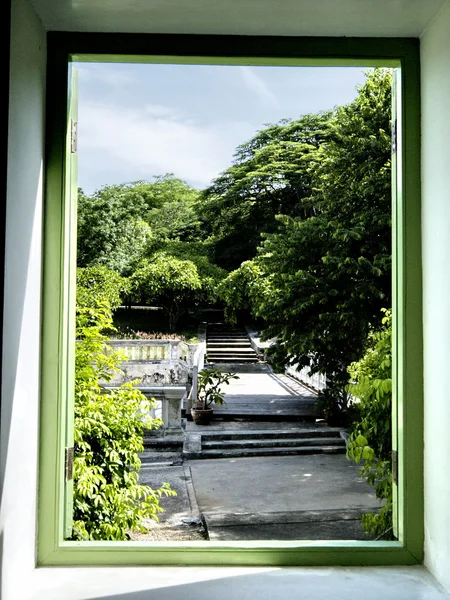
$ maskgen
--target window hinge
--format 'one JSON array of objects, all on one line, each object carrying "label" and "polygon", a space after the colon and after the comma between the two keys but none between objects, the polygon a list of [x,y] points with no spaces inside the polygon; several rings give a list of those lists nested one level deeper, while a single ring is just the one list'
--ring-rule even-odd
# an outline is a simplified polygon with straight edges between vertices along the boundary
[{"label": "window hinge", "polygon": [[398,484],[398,451],[393,449],[392,454],[392,477],[393,483]]},{"label": "window hinge", "polygon": [[392,122],[391,135],[392,151],[394,154],[397,150],[397,119]]},{"label": "window hinge", "polygon": [[72,120],[71,123],[71,152],[76,154],[77,150],[77,128],[78,124],[77,122]]},{"label": "window hinge", "polygon": [[74,451],[74,447],[70,447],[65,449],[65,477],[66,481],[69,481],[73,479],[73,473]]}]

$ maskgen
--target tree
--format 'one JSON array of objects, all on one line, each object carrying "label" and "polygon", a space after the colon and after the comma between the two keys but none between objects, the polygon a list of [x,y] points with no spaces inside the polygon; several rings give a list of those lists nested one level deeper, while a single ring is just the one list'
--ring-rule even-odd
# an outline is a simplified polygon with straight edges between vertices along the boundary
[{"label": "tree", "polygon": [[180,316],[198,303],[202,297],[202,283],[196,265],[191,261],[178,259],[164,253],[155,254],[151,261],[147,260],[143,261],[140,267],[133,274],[131,278],[132,292],[134,300],[147,305],[152,304],[162,307],[168,317],[170,331],[174,331],[177,322]]},{"label": "tree", "polygon": [[110,186],[104,186],[91,197],[87,196],[80,190],[78,196],[78,221],[77,260],[78,266],[83,267],[98,264],[117,271],[122,274],[129,274],[132,262],[141,256],[150,235],[150,230],[143,220],[148,209],[142,183],[136,182]]},{"label": "tree", "polygon": [[310,162],[316,150],[329,136],[328,129],[329,113],[315,115],[306,115],[296,121],[284,120],[258,132],[254,138],[238,147],[233,165],[220,175],[204,193],[201,202],[201,216],[204,222],[204,227],[214,241],[214,261],[228,270],[237,269],[242,262],[253,258],[260,243],[262,234],[276,231],[279,225],[276,220],[277,214],[304,217],[314,214],[314,206],[310,204],[311,188]]},{"label": "tree", "polygon": [[308,167],[311,186],[306,203],[315,214],[292,217],[288,215],[278,215],[279,230],[267,235],[254,260],[265,285],[251,285],[255,292],[251,297],[253,313],[264,320],[264,337],[279,340],[273,351],[274,362],[281,365],[288,361],[311,367],[311,371],[327,373],[329,384],[322,398],[327,417],[331,419],[341,417],[348,409],[348,395],[346,390],[348,365],[361,357],[370,327],[377,322],[381,306],[390,305],[391,253],[390,133],[390,71],[377,70],[368,76],[355,101],[335,111],[328,125],[329,136],[308,157]]},{"label": "tree", "polygon": [[131,530],[147,532],[141,521],[145,518],[158,519],[157,514],[162,511],[159,501],[163,495],[175,495],[166,483],[156,489],[138,483],[140,460],[138,455],[143,449],[143,429],[159,427],[159,422],[148,415],[153,403],[131,384],[127,384],[118,389],[106,393],[98,381],[110,381],[124,358],[120,353],[109,349],[102,331],[112,328],[111,310],[108,302],[93,298],[88,306],[77,306],[77,336],[75,374],[75,408],[74,509],[74,538],[81,540],[127,540]]},{"label": "tree", "polygon": [[166,240],[160,247],[162,252],[165,254],[181,260],[190,261],[195,264],[199,276],[201,281],[202,291],[202,297],[198,297],[199,304],[203,304],[214,305],[218,299],[218,287],[220,283],[227,275],[226,271],[212,262],[211,257],[212,251],[211,244],[206,241],[190,241]]},{"label": "tree", "polygon": [[156,240],[170,240],[193,241],[201,236],[200,223],[197,211],[197,204],[199,192],[172,174],[168,174],[161,177],[156,177],[152,187],[155,199],[155,206],[148,211],[147,220],[150,225]]},{"label": "tree", "polygon": [[187,239],[195,235],[198,224],[195,208],[198,192],[172,174],[155,177],[153,181],[139,181],[109,186],[104,186],[95,192],[92,197],[86,196],[80,189],[78,199],[78,265],[83,267],[99,263],[124,275],[130,275],[141,258],[148,253],[148,246],[165,239]]},{"label": "tree", "polygon": [[239,268],[228,274],[228,276],[221,281],[218,288],[218,295],[225,305],[224,317],[227,322],[234,325],[237,321],[238,313],[243,310],[251,310],[253,306],[257,306],[257,299],[261,293],[261,289],[265,282],[261,268],[253,261],[244,261]]},{"label": "tree", "polygon": [[382,322],[382,329],[369,334],[367,349],[360,361],[350,364],[349,369],[350,378],[352,382],[349,386],[350,393],[358,399],[355,405],[357,413],[349,438],[347,456],[357,463],[363,463],[361,474],[375,490],[376,496],[383,503],[380,512],[364,514],[362,520],[365,530],[371,535],[385,539],[393,539],[392,522],[392,469],[391,465],[392,443],[392,416],[391,412],[392,396],[392,336],[391,311],[386,310]]},{"label": "tree", "polygon": [[97,265],[84,268],[77,268],[77,304],[82,307],[96,308],[98,301],[106,301],[108,305],[113,311],[119,307],[121,303],[121,299],[129,290],[129,281],[121,276],[116,272],[109,269],[101,265]]}]

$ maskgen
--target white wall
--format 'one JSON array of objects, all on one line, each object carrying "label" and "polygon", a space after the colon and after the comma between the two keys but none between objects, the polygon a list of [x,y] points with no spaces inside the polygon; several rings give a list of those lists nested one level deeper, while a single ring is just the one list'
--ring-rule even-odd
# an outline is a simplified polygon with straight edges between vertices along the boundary
[{"label": "white wall", "polygon": [[425,563],[430,570],[450,591],[450,383],[446,378],[450,363],[450,3],[447,3],[436,20],[428,28],[421,39],[422,91],[422,143],[423,147],[422,167],[424,304],[424,372],[425,394]]},{"label": "white wall", "polygon": [[45,73],[45,35],[41,24],[27,0],[15,0],[12,4],[11,58],[7,208],[7,232],[6,236],[4,350],[3,360],[0,483],[2,487],[1,510],[0,514],[2,557],[2,598],[24,598],[20,588],[35,565],[35,547],[38,425],[40,294],[43,149]]},{"label": "white wall", "polygon": [[[2,580],[1,597],[7,600],[25,598],[21,588],[34,567],[38,429],[38,369],[41,250],[41,211],[45,73],[45,35],[40,22],[26,0],[14,0],[12,19],[12,52],[8,186],[5,312],[5,337],[3,363],[0,479],[2,490],[0,519],[2,560]],[[450,395],[448,381],[433,379],[431,372],[447,373],[450,360],[450,3],[429,27],[422,38],[423,166],[423,204],[425,391],[425,445],[426,563],[431,572],[450,590]]]}]

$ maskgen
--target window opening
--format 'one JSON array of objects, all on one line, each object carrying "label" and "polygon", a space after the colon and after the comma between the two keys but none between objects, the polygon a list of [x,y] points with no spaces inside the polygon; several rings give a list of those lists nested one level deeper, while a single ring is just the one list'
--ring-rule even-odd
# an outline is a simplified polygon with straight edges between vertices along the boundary
[{"label": "window opening", "polygon": [[[75,501],[72,539],[193,540],[395,540],[392,521],[391,410],[391,190],[392,70],[333,67],[296,67],[98,64],[76,64],[79,82],[79,125],[72,124],[71,153],[78,152],[79,175],[77,256],[78,310],[75,419]],[[147,399],[156,399],[156,407],[141,407],[151,415],[146,425],[138,479],[130,481],[139,466],[133,448],[142,432],[130,437],[130,424],[139,405],[138,391],[117,389],[131,380]],[[122,371],[109,373],[92,347],[92,334],[105,336],[105,347],[127,353],[127,362],[116,362]],[[87,360],[99,365],[99,388],[86,378]],[[108,327],[105,301],[112,310],[113,329]],[[143,508],[131,517],[138,494]]]},{"label": "window opening", "polygon": [[[49,36],[49,85],[54,89],[67,90],[67,62],[114,61],[113,53],[120,49],[127,54],[116,57],[127,62],[174,64],[282,65],[286,66],[351,64],[394,68],[398,87],[393,105],[397,136],[396,152],[391,156],[394,176],[392,223],[393,245],[393,327],[393,446],[398,472],[393,487],[398,504],[394,508],[396,541],[320,540],[282,540],[170,542],[138,542],[66,541],[64,533],[65,476],[70,473],[70,446],[67,442],[67,416],[71,414],[69,398],[71,353],[75,349],[71,308],[74,298],[75,280],[73,203],[67,189],[71,177],[64,157],[71,155],[73,126],[68,115],[65,94],[48,96],[47,164],[42,383],[42,419],[38,564],[281,564],[286,565],[349,564],[414,564],[421,561],[423,534],[422,520],[421,375],[421,330],[416,326],[421,314],[420,285],[420,260],[419,135],[418,47],[415,40],[338,40],[266,38],[275,59],[261,57],[261,39],[167,36],[125,36],[118,39],[109,36],[83,35],[67,36],[52,32]],[[227,58],[231,47],[233,57]]]}]

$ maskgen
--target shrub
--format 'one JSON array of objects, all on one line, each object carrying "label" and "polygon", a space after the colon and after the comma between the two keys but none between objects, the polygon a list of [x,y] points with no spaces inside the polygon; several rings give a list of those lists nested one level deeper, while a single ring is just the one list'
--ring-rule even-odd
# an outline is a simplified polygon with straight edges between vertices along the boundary
[{"label": "shrub", "polygon": [[75,448],[74,471],[74,539],[95,540],[128,540],[130,530],[147,531],[142,524],[144,518],[158,519],[158,513],[162,511],[159,501],[163,495],[176,495],[167,483],[156,489],[138,483],[140,460],[138,455],[143,449],[143,428],[157,428],[161,422],[148,416],[152,403],[130,383],[109,392],[100,387],[99,380],[109,381],[124,358],[121,353],[110,349],[105,342],[107,338],[101,332],[112,327],[110,304],[98,300],[96,306],[77,307],[77,332],[75,383]]},{"label": "shrub", "polygon": [[360,400],[356,404],[358,416],[350,434],[347,455],[357,463],[364,462],[360,473],[375,490],[376,496],[383,504],[379,513],[363,515],[363,525],[366,532],[378,538],[393,539],[392,520],[392,475],[391,460],[392,446],[391,413],[392,380],[391,375],[392,361],[391,338],[391,310],[384,310],[385,315],[382,320],[383,327],[380,331],[370,334],[368,349],[361,360],[350,365],[349,371],[352,382],[348,389],[350,393]]},{"label": "shrub", "polygon": [[129,284],[128,280],[117,273],[101,265],[96,265],[84,268],[77,268],[77,304],[81,306],[88,306],[95,307],[99,301],[107,301],[112,310],[117,309],[121,303],[121,299],[129,290]]}]

